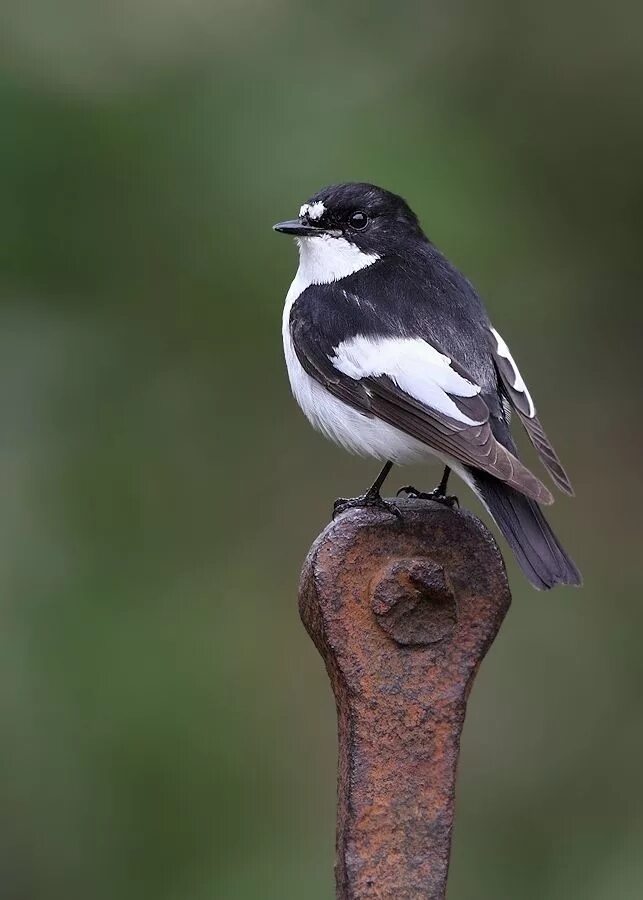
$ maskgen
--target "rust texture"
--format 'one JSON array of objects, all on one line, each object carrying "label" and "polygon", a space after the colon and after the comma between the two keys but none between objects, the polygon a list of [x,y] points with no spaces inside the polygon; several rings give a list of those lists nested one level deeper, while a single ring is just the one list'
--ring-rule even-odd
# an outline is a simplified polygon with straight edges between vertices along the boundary
[{"label": "rust texture", "polygon": [[338,900],[421,900],[439,900],[445,896],[454,815],[455,775],[468,695],[478,666],[496,635],[509,606],[510,596],[503,561],[490,534],[472,514],[424,500],[397,501],[404,517],[401,522],[385,511],[349,510],[328,526],[311,548],[300,579],[300,609],[302,620],[325,661],[337,703],[339,744],[336,882]]}]

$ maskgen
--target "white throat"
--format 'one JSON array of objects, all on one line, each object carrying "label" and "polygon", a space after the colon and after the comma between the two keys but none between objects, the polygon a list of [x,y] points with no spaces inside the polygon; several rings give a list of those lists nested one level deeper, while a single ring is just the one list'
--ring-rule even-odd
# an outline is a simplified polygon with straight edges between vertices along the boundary
[{"label": "white throat", "polygon": [[295,358],[291,343],[289,323],[292,306],[303,291],[313,284],[330,284],[371,265],[380,259],[379,255],[364,253],[355,245],[343,238],[326,235],[297,238],[300,258],[298,270],[286,296],[282,320],[282,330],[287,359],[295,365]]},{"label": "white throat", "polygon": [[375,253],[366,253],[344,238],[327,235],[297,238],[299,249],[300,261],[296,279],[301,281],[301,291],[312,284],[328,284],[348,276],[359,270],[371,265],[381,257]]},{"label": "white throat", "polygon": [[[300,260],[297,272],[286,297],[282,320],[282,333],[286,363],[293,392],[300,405],[307,415],[321,404],[328,392],[318,384],[305,372],[298,359],[294,349],[290,329],[290,316],[292,308],[298,297],[309,287],[314,284],[329,284],[352,274],[375,263],[380,257],[376,254],[365,253],[342,237],[320,236],[298,238]],[[359,419],[364,418],[358,413],[354,413]],[[339,404],[340,400],[331,402]]]}]

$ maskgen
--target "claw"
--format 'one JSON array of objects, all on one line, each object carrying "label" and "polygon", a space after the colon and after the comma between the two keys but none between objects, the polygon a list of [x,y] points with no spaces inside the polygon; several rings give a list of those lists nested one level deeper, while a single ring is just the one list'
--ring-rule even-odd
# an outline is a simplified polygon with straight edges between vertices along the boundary
[{"label": "claw", "polygon": [[333,506],[333,519],[342,513],[349,509],[366,508],[373,508],[383,510],[388,512],[395,516],[398,520],[402,520],[402,513],[396,505],[385,501],[379,494],[373,494],[368,491],[365,495],[354,498],[340,498],[336,500]]},{"label": "claw", "polygon": [[403,493],[412,498],[424,500],[431,500],[442,504],[450,508],[460,507],[458,496],[453,495],[445,495],[437,488],[429,492],[424,492],[420,491],[410,484],[399,489],[396,496],[398,496]]}]

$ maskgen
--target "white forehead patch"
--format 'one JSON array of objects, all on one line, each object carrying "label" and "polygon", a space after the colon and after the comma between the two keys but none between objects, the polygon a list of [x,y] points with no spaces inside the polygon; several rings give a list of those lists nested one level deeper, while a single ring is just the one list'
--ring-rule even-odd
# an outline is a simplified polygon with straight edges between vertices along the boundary
[{"label": "white forehead patch", "polygon": [[315,221],[321,218],[326,210],[324,203],[321,201],[317,201],[311,204],[306,204],[302,205],[299,211],[299,216],[304,217],[306,216],[311,220]]}]

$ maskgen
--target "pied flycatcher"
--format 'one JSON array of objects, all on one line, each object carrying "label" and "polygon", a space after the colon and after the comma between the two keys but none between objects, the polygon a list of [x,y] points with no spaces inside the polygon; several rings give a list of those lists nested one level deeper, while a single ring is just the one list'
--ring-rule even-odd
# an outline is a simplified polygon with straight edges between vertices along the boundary
[{"label": "pied flycatcher", "polygon": [[364,496],[335,503],[335,514],[353,506],[381,506],[399,516],[399,509],[381,499],[380,489],[393,464],[405,464],[436,456],[447,466],[438,489],[426,495],[409,487],[407,493],[453,503],[446,493],[449,471],[454,470],[476,493],[510,545],[524,574],[537,589],[548,589],[557,584],[581,584],[581,575],[558,541],[538,506],[554,502],[551,492],[519,459],[510,430],[510,414],[515,411],[557,488],[572,496],[572,486],[537,416],[534,402],[503,338],[491,324],[482,301],[469,281],[459,273],[426,237],[415,214],[401,197],[367,183],[346,183],[323,188],[301,207],[298,218],[275,225],[275,230],[294,236],[299,248],[299,268],[287,295],[283,316],[283,344],[290,383],[297,402],[314,427],[347,450],[384,461],[382,472]]}]

